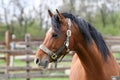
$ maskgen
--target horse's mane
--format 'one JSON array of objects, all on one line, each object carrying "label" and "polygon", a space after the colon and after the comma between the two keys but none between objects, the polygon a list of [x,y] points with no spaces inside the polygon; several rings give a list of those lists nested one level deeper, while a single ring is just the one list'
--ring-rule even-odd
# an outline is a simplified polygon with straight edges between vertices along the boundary
[{"label": "horse's mane", "polygon": [[[77,24],[80,31],[88,44],[92,41],[92,38],[96,44],[98,49],[105,60],[106,60],[108,55],[109,55],[109,50],[103,38],[99,32],[97,32],[97,30],[89,23],[83,19],[79,18],[78,18],[75,16],[71,14],[67,13],[62,13],[62,14],[65,18],[69,18]],[[57,15],[54,15],[52,18],[52,23],[53,27],[56,32],[59,32],[60,22]]]}]

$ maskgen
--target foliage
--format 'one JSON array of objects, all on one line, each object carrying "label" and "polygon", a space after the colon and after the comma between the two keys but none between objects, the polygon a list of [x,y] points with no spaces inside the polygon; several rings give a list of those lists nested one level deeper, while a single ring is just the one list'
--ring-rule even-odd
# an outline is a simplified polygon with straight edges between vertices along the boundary
[{"label": "foliage", "polygon": [[[114,24],[113,24],[111,20],[111,16],[109,15],[106,17],[105,26],[103,24],[101,19],[101,15],[98,13],[97,13],[93,15],[95,16],[91,17],[91,21],[90,22],[102,35],[107,36],[119,36],[120,34],[120,26],[119,22],[120,16],[119,12],[117,12],[113,14],[117,16],[117,18]],[[89,21],[88,20],[88,22],[89,22]]]},{"label": "foliage", "polygon": [[[33,37],[40,37],[42,38],[46,35],[45,34],[46,29],[39,26],[39,22],[36,21],[33,25],[29,26],[28,30],[27,28],[27,33],[31,33],[29,34]],[[11,28],[10,29],[11,34],[15,34],[17,39],[22,38],[24,38],[25,33],[24,32],[24,27],[22,27],[16,23],[14,24],[14,28],[15,29]],[[0,41],[4,41],[6,28],[6,25],[0,25],[0,29],[1,27],[0,31],[1,35],[0,33]]]}]

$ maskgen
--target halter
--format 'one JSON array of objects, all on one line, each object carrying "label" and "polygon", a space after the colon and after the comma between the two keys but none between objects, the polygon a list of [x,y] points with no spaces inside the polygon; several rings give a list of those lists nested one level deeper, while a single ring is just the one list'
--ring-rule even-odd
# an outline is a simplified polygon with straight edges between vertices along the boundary
[{"label": "halter", "polygon": [[[59,54],[60,55],[61,52],[66,48],[67,49],[66,52],[69,53],[70,49],[69,48],[69,44],[71,33],[71,23],[70,19],[67,19],[68,24],[67,22],[68,25],[68,29],[66,33],[67,38],[66,39],[64,43],[60,49],[59,49],[55,52],[54,52],[50,50],[42,44],[39,46],[39,50],[40,49],[45,52],[45,53],[51,57],[51,59],[52,59],[57,62],[57,58]],[[60,60],[58,61],[61,61],[65,55],[62,55]]]}]

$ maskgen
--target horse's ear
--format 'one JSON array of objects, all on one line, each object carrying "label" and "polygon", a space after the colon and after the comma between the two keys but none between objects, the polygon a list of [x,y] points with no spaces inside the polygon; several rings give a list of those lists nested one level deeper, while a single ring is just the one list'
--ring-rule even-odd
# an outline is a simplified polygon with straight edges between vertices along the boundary
[{"label": "horse's ear", "polygon": [[49,16],[52,17],[53,17],[53,13],[48,9]]},{"label": "horse's ear", "polygon": [[58,15],[58,17],[60,21],[66,18],[56,9],[56,11]]}]

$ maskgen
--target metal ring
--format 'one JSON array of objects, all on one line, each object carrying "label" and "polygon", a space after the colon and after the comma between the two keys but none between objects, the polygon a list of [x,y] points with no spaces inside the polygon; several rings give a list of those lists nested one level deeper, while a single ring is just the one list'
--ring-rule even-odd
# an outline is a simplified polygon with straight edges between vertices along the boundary
[{"label": "metal ring", "polygon": [[51,57],[54,61],[57,57],[57,55],[56,54],[52,54]]}]

